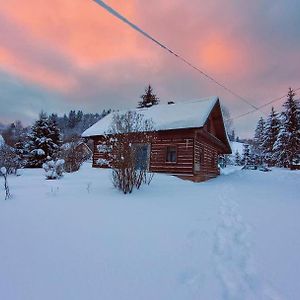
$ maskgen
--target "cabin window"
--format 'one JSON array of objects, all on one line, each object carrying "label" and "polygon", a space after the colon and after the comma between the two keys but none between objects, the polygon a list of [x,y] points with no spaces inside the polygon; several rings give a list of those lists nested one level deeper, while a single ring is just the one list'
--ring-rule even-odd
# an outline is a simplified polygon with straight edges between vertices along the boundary
[{"label": "cabin window", "polygon": [[166,162],[172,163],[176,163],[177,159],[177,147],[175,146],[169,146],[167,147],[166,156]]}]

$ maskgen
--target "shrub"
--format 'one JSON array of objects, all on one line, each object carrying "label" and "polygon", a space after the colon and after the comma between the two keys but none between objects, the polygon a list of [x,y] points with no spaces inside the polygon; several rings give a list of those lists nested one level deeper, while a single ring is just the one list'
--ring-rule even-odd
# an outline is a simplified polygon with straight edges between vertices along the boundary
[{"label": "shrub", "polygon": [[70,142],[63,145],[62,148],[62,157],[63,157],[65,161],[65,165],[64,167],[65,171],[69,173],[73,172],[78,171],[80,167],[84,162],[90,158],[90,153],[87,152],[87,146],[79,139],[73,138]]},{"label": "shrub", "polygon": [[113,170],[112,175],[112,179],[114,186],[125,194],[132,192],[134,188],[139,189],[143,183],[149,184],[154,176],[148,172],[148,165],[146,161],[141,161],[140,151],[144,146],[144,150],[150,147],[147,147],[155,137],[155,133],[153,124],[151,120],[144,119],[144,116],[135,112],[129,112],[122,115],[115,115],[112,122],[111,129],[103,144],[110,151],[107,151],[107,163]]},{"label": "shrub", "polygon": [[47,179],[58,179],[62,177],[63,176],[64,166],[64,161],[63,159],[59,159],[57,160],[52,160],[48,161],[43,164],[43,169],[45,170]]}]

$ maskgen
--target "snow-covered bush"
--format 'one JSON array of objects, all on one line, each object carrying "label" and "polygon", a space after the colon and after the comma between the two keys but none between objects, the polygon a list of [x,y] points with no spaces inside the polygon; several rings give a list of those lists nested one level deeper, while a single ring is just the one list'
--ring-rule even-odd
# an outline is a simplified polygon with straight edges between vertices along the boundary
[{"label": "snow-covered bush", "polygon": [[45,170],[47,179],[58,179],[63,176],[64,169],[64,165],[65,161],[63,159],[59,159],[57,160],[52,160],[48,161],[43,164],[43,169]]}]

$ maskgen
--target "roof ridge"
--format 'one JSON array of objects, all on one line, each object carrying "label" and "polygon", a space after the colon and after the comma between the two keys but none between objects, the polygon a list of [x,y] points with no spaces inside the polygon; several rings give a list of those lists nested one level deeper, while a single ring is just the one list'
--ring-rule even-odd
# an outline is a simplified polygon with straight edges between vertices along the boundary
[{"label": "roof ridge", "polygon": [[[211,100],[212,102],[213,100],[215,101],[220,98],[217,96],[208,96],[210,97],[206,97],[197,99],[193,99],[184,101],[180,101],[172,103],[173,104],[166,103],[162,103],[155,105],[149,106],[151,107],[133,108],[128,108],[127,111],[136,110],[147,110],[155,107],[157,108],[160,106],[170,106],[170,107],[174,105],[181,104],[190,104],[209,101]],[[126,111],[126,109],[124,109],[121,111]]]}]

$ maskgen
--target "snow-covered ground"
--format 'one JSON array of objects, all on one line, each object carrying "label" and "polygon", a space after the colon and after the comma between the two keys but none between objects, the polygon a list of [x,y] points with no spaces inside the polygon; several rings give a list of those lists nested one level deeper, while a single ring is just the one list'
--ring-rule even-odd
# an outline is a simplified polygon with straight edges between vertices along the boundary
[{"label": "snow-covered ground", "polygon": [[268,173],[247,170],[231,172],[204,183],[192,183],[164,175],[157,175],[150,186],[146,186],[130,195],[124,195],[113,189],[109,177],[109,170],[93,169],[86,164],[79,172],[65,175],[63,179],[55,181],[45,181],[42,170],[23,170],[20,177],[9,177],[13,200],[3,200],[4,193],[1,186],[0,196],[0,299],[7,300],[87,300],[125,300],[256,299],[300,299],[300,203],[299,194],[300,172],[276,169]]}]

